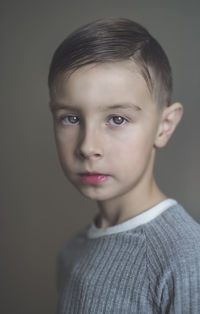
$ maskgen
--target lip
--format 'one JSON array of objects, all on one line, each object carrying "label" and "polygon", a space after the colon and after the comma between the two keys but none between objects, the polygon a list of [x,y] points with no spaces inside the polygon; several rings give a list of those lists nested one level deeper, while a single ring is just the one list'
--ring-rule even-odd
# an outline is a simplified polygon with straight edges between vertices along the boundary
[{"label": "lip", "polygon": [[93,184],[99,184],[105,182],[108,178],[109,176],[107,174],[103,174],[95,172],[86,172],[84,173],[79,173],[79,177],[80,176],[82,182]]}]

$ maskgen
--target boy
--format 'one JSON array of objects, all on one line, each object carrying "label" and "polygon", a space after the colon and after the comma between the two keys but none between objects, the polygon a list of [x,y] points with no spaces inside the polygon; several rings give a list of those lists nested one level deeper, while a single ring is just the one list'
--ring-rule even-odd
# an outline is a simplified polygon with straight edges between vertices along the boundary
[{"label": "boy", "polygon": [[85,196],[96,201],[99,208],[99,214],[94,218],[93,222],[72,239],[61,252],[59,258],[59,291],[58,314],[137,313],[200,313],[200,226],[186,212],[176,200],[168,198],[159,188],[154,180],[153,169],[156,149],[165,146],[181,118],[183,109],[180,103],[170,104],[172,85],[171,70],[167,57],[158,42],[143,27],[128,19],[103,19],[88,24],[73,32],[58,48],[53,57],[49,73],[50,107],[53,114],[56,142],[61,165],[69,181]]}]

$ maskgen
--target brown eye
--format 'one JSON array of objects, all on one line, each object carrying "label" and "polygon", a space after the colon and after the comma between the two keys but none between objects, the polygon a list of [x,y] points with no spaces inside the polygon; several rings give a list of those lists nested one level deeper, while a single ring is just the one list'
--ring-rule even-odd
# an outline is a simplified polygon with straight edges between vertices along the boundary
[{"label": "brown eye", "polygon": [[79,122],[79,117],[78,117],[74,115],[69,115],[62,117],[63,124],[64,123],[70,125],[79,124],[76,122]]},{"label": "brown eye", "polygon": [[124,125],[127,121],[128,120],[121,116],[113,116],[109,119],[112,120],[113,120],[114,124],[112,123],[110,124],[116,126],[117,125],[122,126],[120,125]]}]

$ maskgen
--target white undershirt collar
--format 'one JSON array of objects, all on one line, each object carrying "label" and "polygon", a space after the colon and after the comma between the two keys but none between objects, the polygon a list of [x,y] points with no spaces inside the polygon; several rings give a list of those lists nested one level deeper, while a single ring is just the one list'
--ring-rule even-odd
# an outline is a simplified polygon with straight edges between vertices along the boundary
[{"label": "white undershirt collar", "polygon": [[162,201],[158,204],[142,213],[126,221],[116,225],[104,229],[100,228],[97,228],[93,220],[88,230],[87,234],[88,238],[97,238],[106,235],[114,234],[136,228],[138,226],[149,222],[156,217],[162,213],[167,209],[172,206],[177,204],[177,201],[173,199],[169,198],[163,201]]}]

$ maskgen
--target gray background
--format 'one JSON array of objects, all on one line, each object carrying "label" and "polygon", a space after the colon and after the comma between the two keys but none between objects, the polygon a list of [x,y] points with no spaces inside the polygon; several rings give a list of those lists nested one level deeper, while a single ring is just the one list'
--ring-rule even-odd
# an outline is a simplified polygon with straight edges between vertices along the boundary
[{"label": "gray background", "polygon": [[156,176],[165,193],[181,202],[194,218],[200,221],[199,196],[200,168],[199,169],[200,151],[199,135],[200,131],[199,118],[200,114],[199,93],[199,86],[200,69],[199,65],[200,47],[200,1],[149,1],[108,0],[94,1],[82,0],[66,1],[9,1],[1,2],[1,26],[0,57],[1,67],[1,130],[0,134],[1,138],[1,193],[0,242],[1,246],[0,313],[47,314],[55,313],[56,303],[56,286],[55,263],[57,252],[71,236],[92,219],[97,210],[96,204],[80,195],[65,179],[58,162],[54,141],[51,118],[48,108],[47,76],[49,63],[54,50],[67,34],[79,26],[101,17],[127,17],[142,23],[160,42],[166,51],[172,65],[174,77],[174,90],[173,99],[181,101],[184,106],[184,117],[168,146],[160,151],[157,157]]}]

